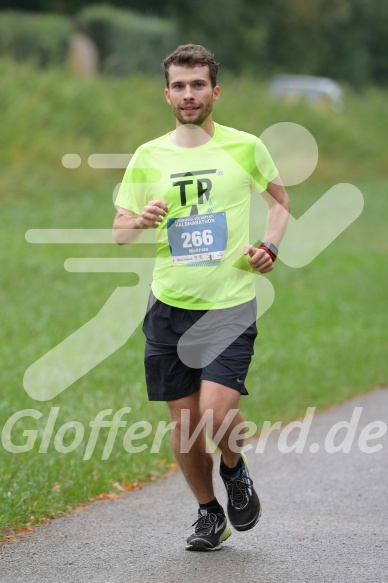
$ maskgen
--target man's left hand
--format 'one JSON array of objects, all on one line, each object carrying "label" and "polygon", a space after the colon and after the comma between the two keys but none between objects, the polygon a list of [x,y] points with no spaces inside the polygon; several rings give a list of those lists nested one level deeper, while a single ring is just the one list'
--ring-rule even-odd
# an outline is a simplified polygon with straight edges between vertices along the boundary
[{"label": "man's left hand", "polygon": [[249,262],[253,269],[261,273],[266,273],[270,272],[273,268],[273,261],[271,257],[264,248],[257,248],[252,245],[248,245],[244,247],[244,255],[250,255]]}]

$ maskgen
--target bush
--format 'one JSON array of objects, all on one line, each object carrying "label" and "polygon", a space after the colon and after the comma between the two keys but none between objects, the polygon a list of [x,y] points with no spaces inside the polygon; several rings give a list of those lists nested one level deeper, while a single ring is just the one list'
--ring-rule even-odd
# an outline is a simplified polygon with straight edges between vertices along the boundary
[{"label": "bush", "polygon": [[156,17],[144,16],[127,10],[123,10],[108,6],[102,5],[87,8],[79,14],[78,23],[81,30],[91,37],[98,49],[100,54],[102,71],[113,74],[124,75],[140,72],[149,73],[155,73],[160,72],[160,63],[166,54],[176,47],[176,36],[175,26],[172,21]]},{"label": "bush", "polygon": [[64,63],[68,57],[70,37],[74,29],[66,18],[55,15],[39,15],[8,11],[0,14],[0,55],[7,55],[19,60],[30,60],[41,66],[56,65]]}]

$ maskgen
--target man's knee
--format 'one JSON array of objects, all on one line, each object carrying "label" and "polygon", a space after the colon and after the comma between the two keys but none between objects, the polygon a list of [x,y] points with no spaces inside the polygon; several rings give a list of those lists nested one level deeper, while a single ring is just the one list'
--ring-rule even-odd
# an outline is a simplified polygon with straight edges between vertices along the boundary
[{"label": "man's knee", "polygon": [[175,424],[175,431],[179,433],[183,432],[192,434],[201,422],[201,416],[198,404],[196,403],[179,403],[176,401],[170,401],[168,404],[171,419]]},{"label": "man's knee", "polygon": [[238,408],[232,409],[224,409],[220,407],[216,409],[208,409],[203,412],[203,416],[206,420],[206,424],[207,430],[210,436],[213,437],[219,434],[222,439],[223,434],[224,435],[229,432],[235,420],[237,415],[240,416],[241,415]]}]

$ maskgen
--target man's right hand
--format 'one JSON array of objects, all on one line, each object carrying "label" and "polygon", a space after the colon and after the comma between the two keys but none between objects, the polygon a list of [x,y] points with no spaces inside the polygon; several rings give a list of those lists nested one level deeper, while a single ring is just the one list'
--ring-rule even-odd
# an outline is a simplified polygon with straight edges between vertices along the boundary
[{"label": "man's right hand", "polygon": [[136,219],[136,228],[146,229],[149,228],[155,228],[159,225],[168,212],[168,208],[165,200],[161,199],[154,201],[150,201],[144,208],[141,214]]},{"label": "man's right hand", "polygon": [[118,207],[118,211],[114,220],[112,236],[116,243],[120,245],[134,242],[139,236],[142,230],[150,228],[156,228],[162,221],[168,212],[168,208],[166,202],[162,199],[155,201],[150,201],[144,208],[140,216],[128,210]]}]

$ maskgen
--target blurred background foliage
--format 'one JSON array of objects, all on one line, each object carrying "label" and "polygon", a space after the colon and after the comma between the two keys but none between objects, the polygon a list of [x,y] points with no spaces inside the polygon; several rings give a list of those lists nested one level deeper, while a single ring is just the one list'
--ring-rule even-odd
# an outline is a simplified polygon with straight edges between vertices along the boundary
[{"label": "blurred background foliage", "polygon": [[157,73],[161,70],[159,63],[162,57],[175,48],[177,40],[176,29],[173,21],[155,16],[145,16],[138,13],[105,5],[96,5],[83,9],[78,15],[77,21],[79,29],[90,37],[95,43],[99,52],[102,71],[122,75],[138,72]]},{"label": "blurred background foliage", "polygon": [[0,0],[0,52],[22,60],[27,56],[42,65],[67,61],[65,47],[74,32],[84,32],[92,39],[99,52],[100,70],[109,73],[123,75],[139,72],[154,73],[161,58],[179,43],[193,42],[203,44],[214,52],[224,71],[261,78],[276,73],[300,73],[326,76],[359,87],[369,84],[388,85],[388,65],[386,35],[388,16],[388,3],[375,0],[266,0],[198,0],[194,3],[183,3],[178,0],[113,0],[109,4],[95,0]]},{"label": "blurred background foliage", "polygon": [[24,13],[5,12],[0,15],[0,54],[10,56],[18,60],[31,60],[41,66],[60,64],[67,60],[69,48],[69,41],[73,28],[68,20],[60,16],[49,14],[34,16]]}]

